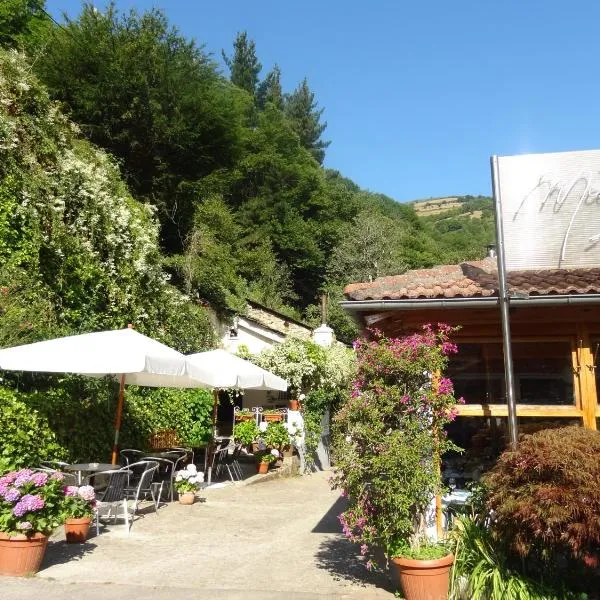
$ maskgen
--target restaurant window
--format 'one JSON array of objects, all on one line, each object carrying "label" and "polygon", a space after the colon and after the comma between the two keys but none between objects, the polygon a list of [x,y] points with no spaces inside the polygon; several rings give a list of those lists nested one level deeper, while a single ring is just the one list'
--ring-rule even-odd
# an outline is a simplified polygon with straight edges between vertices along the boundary
[{"label": "restaurant window", "polygon": [[[570,341],[547,341],[541,342],[513,341],[513,360],[517,401],[522,404],[545,405],[573,405],[575,401]],[[464,397],[466,404],[502,404],[506,403],[504,367],[502,344],[497,342],[486,342],[482,343],[459,343],[457,354],[450,357],[447,373],[454,383],[456,397]]]}]

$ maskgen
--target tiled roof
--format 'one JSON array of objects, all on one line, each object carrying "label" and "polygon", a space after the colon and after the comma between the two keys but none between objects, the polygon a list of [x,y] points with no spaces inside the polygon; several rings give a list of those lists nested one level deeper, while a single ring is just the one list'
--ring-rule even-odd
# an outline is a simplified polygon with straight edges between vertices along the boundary
[{"label": "tiled roof", "polygon": [[[487,258],[480,261],[467,262],[455,265],[444,265],[426,269],[409,271],[401,275],[378,278],[371,282],[348,284],[344,291],[348,299],[357,301],[368,300],[471,298],[497,296],[498,281],[496,258]],[[546,295],[558,295],[600,293],[600,268],[584,268],[580,269],[555,269],[516,271],[508,273],[508,284],[511,294]]]}]

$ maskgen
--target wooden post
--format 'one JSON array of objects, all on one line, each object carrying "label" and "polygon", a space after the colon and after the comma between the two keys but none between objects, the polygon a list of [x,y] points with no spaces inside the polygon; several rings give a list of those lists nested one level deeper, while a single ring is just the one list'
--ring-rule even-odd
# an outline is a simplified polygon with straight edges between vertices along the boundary
[{"label": "wooden post", "polygon": [[116,466],[118,460],[119,437],[122,418],[122,413],[124,401],[124,396],[125,374],[122,374],[120,378],[120,382],[118,402],[117,410],[115,420],[115,432],[111,463]]},{"label": "wooden post", "polygon": [[596,409],[598,400],[597,396],[598,392],[596,388],[595,369],[594,357],[591,346],[591,342],[588,330],[584,324],[580,324],[578,328],[578,338],[580,353],[579,361],[581,388],[581,406],[583,413],[583,423],[585,428],[596,430]]}]

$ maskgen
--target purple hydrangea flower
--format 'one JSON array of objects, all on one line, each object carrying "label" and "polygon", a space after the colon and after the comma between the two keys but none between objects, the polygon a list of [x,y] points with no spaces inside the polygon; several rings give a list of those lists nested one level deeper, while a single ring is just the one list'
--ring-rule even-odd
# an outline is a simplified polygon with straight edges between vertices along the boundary
[{"label": "purple hydrangea flower", "polygon": [[47,482],[48,480],[48,476],[46,473],[42,472],[37,472],[32,475],[30,480],[35,486],[36,487],[40,487],[44,486]]},{"label": "purple hydrangea flower", "polygon": [[9,485],[8,483],[0,482],[0,498],[3,498],[6,493],[8,490]]},{"label": "purple hydrangea flower", "polygon": [[20,517],[27,513],[36,511],[40,510],[44,507],[45,503],[44,499],[40,495],[25,494],[20,500],[13,508],[13,514],[18,517]]},{"label": "purple hydrangea flower", "polygon": [[54,480],[58,480],[60,481],[64,480],[64,474],[60,472],[56,471],[57,472],[53,472],[50,476],[50,479]]},{"label": "purple hydrangea flower", "polygon": [[14,487],[10,487],[4,494],[4,499],[8,502],[14,502],[18,501],[21,497],[21,491]]},{"label": "purple hydrangea flower", "polygon": [[14,487],[20,487],[25,484],[30,482],[33,472],[31,469],[23,469],[18,471],[14,480]]},{"label": "purple hydrangea flower", "polygon": [[14,482],[17,476],[17,472],[13,471],[8,473],[1,477],[0,478],[0,485],[8,485]]},{"label": "purple hydrangea flower", "polygon": [[73,497],[78,496],[79,488],[76,486],[68,486],[64,487],[64,492],[66,496]]}]

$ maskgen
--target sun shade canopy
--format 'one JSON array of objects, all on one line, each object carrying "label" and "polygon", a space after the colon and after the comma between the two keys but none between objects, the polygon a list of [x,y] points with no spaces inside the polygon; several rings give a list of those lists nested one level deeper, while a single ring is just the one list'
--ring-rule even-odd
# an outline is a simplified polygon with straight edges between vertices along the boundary
[{"label": "sun shade canopy", "polygon": [[7,370],[79,374],[94,377],[109,375],[118,376],[124,375],[126,384],[154,387],[205,387],[201,382],[191,377],[188,362],[185,356],[173,349],[130,328],[118,330],[97,332],[59,338],[0,350],[0,369]]},{"label": "sun shade canopy", "polygon": [[190,372],[194,378],[198,379],[205,385],[214,389],[221,388],[256,389],[286,391],[288,387],[287,381],[276,375],[224,350],[219,349],[186,356],[190,364]]}]

